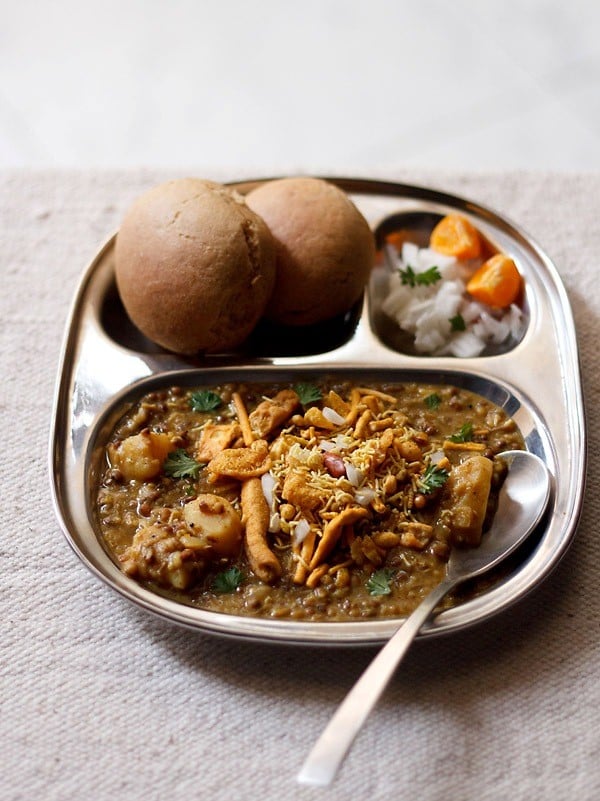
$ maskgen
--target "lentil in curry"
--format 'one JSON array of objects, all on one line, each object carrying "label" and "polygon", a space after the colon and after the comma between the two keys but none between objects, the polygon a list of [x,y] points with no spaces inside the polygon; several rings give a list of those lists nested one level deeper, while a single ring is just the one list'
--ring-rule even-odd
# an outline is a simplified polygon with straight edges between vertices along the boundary
[{"label": "lentil in curry", "polygon": [[345,620],[408,615],[442,578],[451,547],[476,546],[490,522],[506,468],[499,452],[524,447],[522,436],[504,410],[479,395],[458,387],[410,383],[360,386],[347,381],[324,381],[317,384],[231,384],[194,390],[175,387],[147,394],[118,423],[107,446],[105,467],[97,489],[96,510],[103,541],[124,572],[156,590],[188,604],[224,613],[304,620]]}]

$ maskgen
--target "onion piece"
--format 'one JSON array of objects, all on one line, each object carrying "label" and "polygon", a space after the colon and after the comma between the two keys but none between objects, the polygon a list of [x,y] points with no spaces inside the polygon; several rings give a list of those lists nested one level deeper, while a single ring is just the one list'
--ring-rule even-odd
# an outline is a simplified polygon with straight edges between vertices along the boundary
[{"label": "onion piece", "polygon": [[364,478],[363,473],[350,462],[345,459],[346,472],[346,476],[351,484],[355,488],[359,487]]},{"label": "onion piece", "polygon": [[274,534],[279,532],[281,527],[281,519],[279,513],[275,512],[270,516],[269,527],[269,532]]},{"label": "onion piece", "polygon": [[322,410],[323,415],[327,420],[335,425],[342,426],[347,421],[337,412],[332,408],[328,406],[324,406]]},{"label": "onion piece", "polygon": [[301,518],[294,527],[292,537],[293,541],[295,545],[300,545],[304,540],[310,531],[310,525],[306,519]]},{"label": "onion piece", "polygon": [[445,458],[445,454],[443,450],[439,450],[432,453],[429,458],[431,464],[436,465],[444,458]]},{"label": "onion piece", "polygon": [[275,501],[274,491],[277,481],[271,472],[266,472],[261,477],[261,483],[263,494],[270,510],[272,509]]},{"label": "onion piece", "polygon": [[338,447],[334,441],[328,440],[321,440],[319,444],[319,448],[325,452],[329,452],[334,450]]},{"label": "onion piece", "polygon": [[362,506],[367,506],[375,499],[376,495],[375,490],[370,487],[363,487],[355,492],[355,500]]}]

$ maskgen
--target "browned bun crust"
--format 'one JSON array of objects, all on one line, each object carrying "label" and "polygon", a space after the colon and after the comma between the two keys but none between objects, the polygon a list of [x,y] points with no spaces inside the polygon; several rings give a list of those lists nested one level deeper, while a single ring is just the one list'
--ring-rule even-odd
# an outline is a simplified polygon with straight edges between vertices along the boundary
[{"label": "browned bun crust", "polygon": [[364,290],[375,258],[374,238],[366,220],[344,192],[332,184],[318,178],[300,177],[280,179],[266,183],[247,194],[247,204],[264,219],[275,239],[277,251],[276,284],[265,314],[271,319],[285,325],[308,325],[326,320],[351,308]]},{"label": "browned bun crust", "polygon": [[151,189],[136,200],[126,214],[116,239],[115,263],[117,286],[126,311],[135,325],[149,338],[167,349],[184,354],[225,351],[236,347],[248,336],[262,315],[273,288],[275,272],[275,247],[271,234],[262,219],[247,206],[242,196],[219,184],[199,179],[188,178],[174,180]]}]

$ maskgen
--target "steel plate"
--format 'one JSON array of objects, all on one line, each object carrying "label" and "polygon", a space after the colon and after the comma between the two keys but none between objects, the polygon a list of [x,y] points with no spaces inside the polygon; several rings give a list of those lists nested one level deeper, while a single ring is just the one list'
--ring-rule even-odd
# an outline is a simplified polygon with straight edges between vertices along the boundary
[{"label": "steel plate", "polygon": [[[516,225],[477,203],[431,189],[381,181],[328,178],[350,195],[376,233],[399,220],[416,231],[449,211],[459,211],[472,219],[483,235],[516,260],[525,279],[527,328],[521,340],[509,349],[470,359],[424,357],[401,351],[379,311],[382,284],[376,271],[360,305],[342,318],[307,332],[300,347],[296,338],[275,335],[267,328],[259,332],[238,352],[194,360],[175,356],[144,339],[129,322],[117,296],[114,279],[114,236],[102,248],[82,277],[69,317],[56,387],[50,445],[50,473],[55,510],[66,538],[85,565],[112,588],[137,605],[169,621],[209,633],[268,642],[320,645],[372,645],[389,639],[401,620],[389,619],[342,622],[310,622],[241,617],[205,611],[162,597],[122,574],[102,545],[94,523],[92,489],[99,453],[114,422],[132,402],[147,391],[175,383],[186,386],[210,385],[227,380],[285,380],[331,373],[390,381],[419,380],[463,386],[488,397],[508,410],[524,433],[527,447],[543,458],[552,474],[553,489],[549,510],[530,544],[502,578],[481,595],[435,617],[422,629],[421,638],[448,633],[482,622],[522,599],[552,572],[573,538],[582,506],[586,460],[586,435],[579,359],[571,309],[557,270],[541,248]],[[245,193],[262,181],[233,184]]]}]

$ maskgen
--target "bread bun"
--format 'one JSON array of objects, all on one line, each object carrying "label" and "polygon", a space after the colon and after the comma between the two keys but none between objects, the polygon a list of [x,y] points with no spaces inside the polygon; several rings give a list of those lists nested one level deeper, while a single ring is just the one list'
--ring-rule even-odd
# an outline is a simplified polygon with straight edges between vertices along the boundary
[{"label": "bread bun", "polygon": [[251,191],[246,198],[248,205],[264,219],[275,239],[277,254],[275,287],[266,311],[266,316],[278,323],[295,326],[318,323],[349,310],[361,295],[368,280],[375,256],[374,238],[367,222],[347,195],[333,184],[317,178],[299,177],[270,181]]},{"label": "bread bun", "polygon": [[225,351],[236,347],[248,336],[262,315],[273,288],[275,272],[275,247],[271,234],[262,219],[247,206],[242,196],[219,184],[203,180],[188,178],[174,180],[151,189],[136,200],[126,214],[116,239],[115,264],[117,287],[126,310],[132,321],[147,337],[167,349],[183,354]]}]

